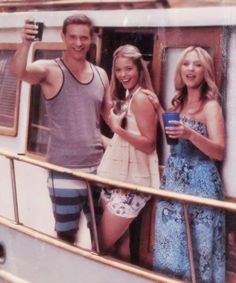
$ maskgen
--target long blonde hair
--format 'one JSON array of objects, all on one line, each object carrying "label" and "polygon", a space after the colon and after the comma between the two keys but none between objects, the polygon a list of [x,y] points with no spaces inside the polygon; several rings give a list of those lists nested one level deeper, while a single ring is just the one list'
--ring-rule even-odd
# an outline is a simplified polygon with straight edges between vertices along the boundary
[{"label": "long blonde hair", "polygon": [[201,95],[200,99],[202,103],[205,101],[210,99],[219,100],[220,94],[217,86],[215,80],[214,66],[212,58],[206,50],[200,47],[196,46],[190,46],[184,50],[181,54],[177,63],[174,82],[175,84],[175,95],[172,100],[173,110],[179,107],[182,108],[185,101],[187,97],[187,88],[183,81],[181,74],[181,67],[186,56],[190,52],[195,51],[197,54],[201,63],[204,68],[204,79],[201,86]]},{"label": "long blonde hair", "polygon": [[147,89],[154,91],[153,90],[151,79],[145,62],[138,48],[132,45],[127,44],[122,46],[121,46],[117,49],[115,51],[113,55],[112,72],[111,77],[110,88],[113,99],[119,97],[120,86],[120,82],[117,79],[115,73],[115,63],[116,59],[120,57],[132,59],[134,63],[137,67],[139,74],[139,78],[138,82],[141,87]]}]

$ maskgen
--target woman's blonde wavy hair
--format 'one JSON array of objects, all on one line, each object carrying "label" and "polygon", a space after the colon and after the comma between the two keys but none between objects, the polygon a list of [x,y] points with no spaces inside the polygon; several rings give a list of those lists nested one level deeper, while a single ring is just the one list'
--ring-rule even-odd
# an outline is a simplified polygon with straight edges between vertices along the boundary
[{"label": "woman's blonde wavy hair", "polygon": [[141,87],[153,91],[153,89],[151,79],[145,62],[138,48],[132,45],[128,44],[120,46],[118,49],[116,49],[113,55],[112,72],[111,77],[110,88],[113,99],[119,97],[120,83],[117,79],[115,73],[115,63],[116,59],[121,57],[126,58],[132,59],[135,65],[137,66],[139,74],[139,78],[138,82]]},{"label": "woman's blonde wavy hair", "polygon": [[207,100],[213,99],[219,101],[220,95],[218,88],[215,81],[215,77],[213,59],[206,50],[200,47],[196,46],[190,46],[184,50],[181,54],[177,63],[174,82],[175,84],[175,95],[172,101],[172,109],[175,109],[179,107],[182,108],[185,101],[187,97],[187,88],[183,81],[181,74],[181,67],[186,56],[190,52],[195,51],[197,54],[201,63],[204,68],[204,79],[201,86],[201,97],[200,97],[202,104]]}]

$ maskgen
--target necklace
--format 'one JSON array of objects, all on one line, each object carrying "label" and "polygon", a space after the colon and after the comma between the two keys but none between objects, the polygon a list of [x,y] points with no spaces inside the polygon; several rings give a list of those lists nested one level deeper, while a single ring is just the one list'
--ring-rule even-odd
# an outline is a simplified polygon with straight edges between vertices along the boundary
[{"label": "necklace", "polygon": [[126,90],[126,96],[124,100],[118,100],[120,99],[115,100],[115,112],[118,114],[123,113],[121,112],[127,111],[129,104],[129,103],[134,95],[135,95],[140,91],[141,87],[138,87],[133,93],[128,90]]},{"label": "necklace", "polygon": [[140,91],[141,87],[140,86],[132,93],[133,92],[129,92],[128,88],[126,91],[126,96],[125,100],[129,101],[135,94],[136,96],[136,92],[137,93]]}]

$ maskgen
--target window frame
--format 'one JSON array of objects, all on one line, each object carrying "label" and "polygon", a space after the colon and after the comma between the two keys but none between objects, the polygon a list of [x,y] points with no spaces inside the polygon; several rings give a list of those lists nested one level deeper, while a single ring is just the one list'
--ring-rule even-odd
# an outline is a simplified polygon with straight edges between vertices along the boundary
[{"label": "window frame", "polygon": [[[30,96],[29,113],[29,117],[27,131],[27,148],[26,150],[28,155],[38,159],[45,160],[47,156],[39,151],[35,151],[30,148],[30,141],[32,141],[32,137],[31,132],[32,134],[32,128],[35,128],[49,132],[49,128],[48,125],[43,125],[35,123],[32,118],[32,111],[35,109],[32,109],[32,105],[34,86],[31,85],[30,90]],[[32,62],[34,62],[36,57],[36,52],[39,51],[64,51],[65,49],[65,44],[62,42],[35,42],[32,47]]]},{"label": "window frame", "polygon": [[[45,160],[46,158],[46,153],[43,153],[39,150],[34,150],[31,145],[32,140],[32,129],[35,128],[40,130],[47,131],[49,132],[49,128],[48,125],[47,125],[36,123],[33,119],[32,111],[35,111],[32,107],[33,97],[34,86],[30,86],[30,96],[29,117],[27,131],[27,146],[26,151],[28,155],[38,159]],[[31,55],[32,61],[30,62],[34,62],[36,57],[36,52],[39,51],[61,51],[63,52],[66,48],[65,44],[62,42],[35,42],[32,46],[32,51]],[[97,60],[99,59],[99,55],[101,51],[101,40],[99,36],[99,34],[95,33],[94,36],[93,46],[91,48],[92,56],[91,61],[93,64],[97,64]]]},{"label": "window frame", "polygon": [[[20,99],[21,81],[17,79],[16,78],[16,83],[15,102],[14,111],[13,122],[13,126],[11,127],[7,127],[0,124],[0,135],[8,136],[13,137],[17,136],[18,132],[19,116],[19,109]],[[15,43],[0,43],[0,51],[16,51],[19,44]]]}]

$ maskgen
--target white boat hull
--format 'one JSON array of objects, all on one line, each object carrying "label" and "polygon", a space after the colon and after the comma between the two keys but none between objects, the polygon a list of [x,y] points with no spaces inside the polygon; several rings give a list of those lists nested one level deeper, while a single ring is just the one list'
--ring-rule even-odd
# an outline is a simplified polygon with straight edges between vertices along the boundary
[{"label": "white boat hull", "polygon": [[10,222],[0,217],[0,245],[5,249],[5,263],[3,257],[0,260],[0,282],[5,282],[4,275],[10,274],[16,281],[9,282],[20,282],[19,280],[25,280],[21,282],[41,283],[73,283],[77,282],[86,283],[133,283],[131,282],[140,283],[155,282],[152,280],[146,279],[126,271],[119,269],[119,262],[114,261],[114,267],[106,264],[107,259],[92,253],[91,251],[84,250],[77,247],[71,246],[58,240],[27,228]]}]

